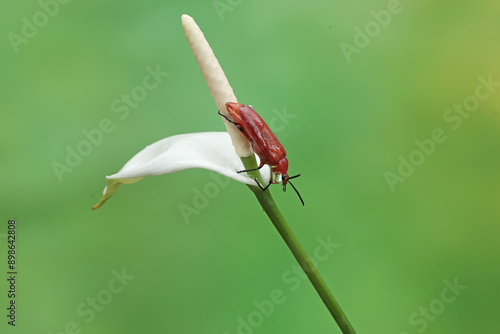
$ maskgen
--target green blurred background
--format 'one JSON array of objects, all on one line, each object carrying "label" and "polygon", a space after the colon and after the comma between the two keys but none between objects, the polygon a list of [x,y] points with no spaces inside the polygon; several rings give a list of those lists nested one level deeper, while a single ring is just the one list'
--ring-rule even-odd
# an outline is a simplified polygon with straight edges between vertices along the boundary
[{"label": "green blurred background", "polygon": [[[312,287],[291,269],[297,264],[247,188],[233,181],[218,187],[215,195],[187,221],[180,212],[181,205],[193,206],[194,194],[214,184],[214,175],[202,169],[149,178],[123,187],[98,211],[89,210],[100,197],[106,178],[146,145],[175,134],[225,129],[185,38],[180,21],[181,14],[190,13],[204,31],[241,103],[252,104],[266,120],[271,120],[288,153],[291,174],[303,174],[295,183],[307,205],[302,208],[295,194],[273,186],[274,197],[306,249],[313,257],[321,239],[333,242],[332,254],[323,252],[317,266],[359,333],[499,333],[498,317],[500,164],[500,86],[480,87],[479,75],[500,82],[498,32],[500,28],[498,1],[363,1],[359,2],[321,1],[72,1],[47,8],[55,13],[45,21],[39,1],[5,1],[0,4],[1,30],[1,195],[0,264],[5,278],[7,219],[17,219],[18,288],[16,328],[6,325],[7,283],[4,277],[0,284],[1,333],[341,333]],[[107,117],[115,127],[59,180],[53,168],[54,161],[66,165],[67,148],[74,149],[86,138],[82,132],[94,130]],[[141,84],[149,66],[170,74],[126,115],[113,112],[111,103]],[[391,187],[386,179],[386,171],[397,175],[401,160],[412,157],[420,164]],[[40,26],[31,38],[22,39],[23,26],[35,19]],[[473,111],[464,117],[446,110],[465,101]],[[428,140],[435,129],[442,129],[447,140],[432,147]],[[122,271],[131,276],[122,290],[113,277]],[[420,155],[415,140],[428,143],[429,155]],[[272,292],[282,293],[281,304],[268,305]],[[348,44],[358,49],[347,57],[340,46]],[[474,106],[476,90],[489,95]],[[448,290],[447,284],[459,284],[458,291]],[[367,27],[372,37],[358,35]]]}]

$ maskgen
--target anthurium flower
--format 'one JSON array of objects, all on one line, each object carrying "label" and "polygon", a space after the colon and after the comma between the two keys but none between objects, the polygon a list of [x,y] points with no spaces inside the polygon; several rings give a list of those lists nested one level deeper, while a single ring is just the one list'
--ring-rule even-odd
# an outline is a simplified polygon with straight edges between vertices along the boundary
[{"label": "anthurium flower", "polygon": [[[123,166],[117,173],[107,177],[108,181],[101,200],[92,209],[97,209],[113,195],[122,184],[130,184],[140,181],[143,177],[167,174],[191,168],[202,168],[216,172],[240,182],[254,186],[256,182],[244,173],[237,173],[237,171],[245,169],[232,144],[229,134],[225,132],[203,132],[199,133],[184,134],[172,136],[153,143],[138,153]],[[270,169],[267,165],[260,170],[264,179],[270,179]]]},{"label": "anthurium flower", "polygon": [[[251,185],[255,185],[255,180],[250,178],[244,173],[237,173],[238,170],[245,170],[240,158],[254,155],[253,151],[249,142],[235,126],[212,110],[214,117],[220,117],[226,125],[228,132],[209,132],[178,135],[166,138],[148,146],[127,162],[119,172],[107,177],[108,181],[101,199],[92,209],[97,209],[109,199],[122,184],[129,184],[137,182],[147,176],[167,174],[190,168],[202,168],[214,171],[240,182]],[[182,22],[185,33],[191,48],[218,108],[223,115],[229,116],[226,107],[226,102],[238,102],[218,61],[200,29],[193,19],[187,15],[182,15]],[[261,171],[262,178],[266,180],[270,179],[270,168],[266,165]]]}]

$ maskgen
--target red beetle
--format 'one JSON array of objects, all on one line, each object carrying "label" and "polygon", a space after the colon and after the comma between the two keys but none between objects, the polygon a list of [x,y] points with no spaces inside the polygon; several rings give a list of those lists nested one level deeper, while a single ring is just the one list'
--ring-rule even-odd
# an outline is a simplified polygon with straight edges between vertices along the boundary
[{"label": "red beetle", "polygon": [[231,121],[219,111],[219,114],[238,127],[239,129],[250,142],[254,151],[260,158],[260,164],[258,168],[249,170],[237,171],[240,173],[259,169],[268,164],[271,168],[271,178],[268,185],[264,187],[255,179],[257,183],[262,190],[266,190],[271,183],[275,184],[279,183],[280,175],[283,186],[283,191],[286,191],[286,184],[290,183],[304,206],[304,203],[298,191],[290,181],[290,179],[300,176],[300,174],[290,177],[287,172],[288,168],[288,160],[286,157],[286,151],[275,135],[261,117],[255,111],[250,105],[245,105],[233,102],[227,102],[226,107],[232,119]]}]

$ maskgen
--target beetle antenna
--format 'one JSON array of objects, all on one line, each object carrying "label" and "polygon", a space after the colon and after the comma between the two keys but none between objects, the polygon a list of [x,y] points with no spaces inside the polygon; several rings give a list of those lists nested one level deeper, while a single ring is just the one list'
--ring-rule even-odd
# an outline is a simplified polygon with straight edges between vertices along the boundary
[{"label": "beetle antenna", "polygon": [[[303,200],[301,196],[293,184],[289,181],[288,182],[293,188],[297,194],[303,206],[305,205]],[[296,176],[293,177],[297,177],[301,175],[300,174]],[[293,178],[292,176],[291,178]]]}]

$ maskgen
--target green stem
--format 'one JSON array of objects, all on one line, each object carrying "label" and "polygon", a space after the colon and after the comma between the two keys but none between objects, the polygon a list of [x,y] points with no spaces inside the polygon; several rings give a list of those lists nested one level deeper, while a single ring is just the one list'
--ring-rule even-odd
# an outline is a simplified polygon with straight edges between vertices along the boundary
[{"label": "green stem", "polygon": [[[355,334],[355,331],[338,303],[329,289],[311,260],[286,221],[273,199],[268,189],[264,192],[258,186],[249,186],[256,196],[259,202],[266,213],[304,271],[326,306],[344,334]],[[251,169],[257,166],[254,156],[245,158],[241,158],[246,169]],[[258,171],[248,172],[249,176],[253,178],[257,178],[261,184],[265,185],[269,181],[263,181]]]}]

